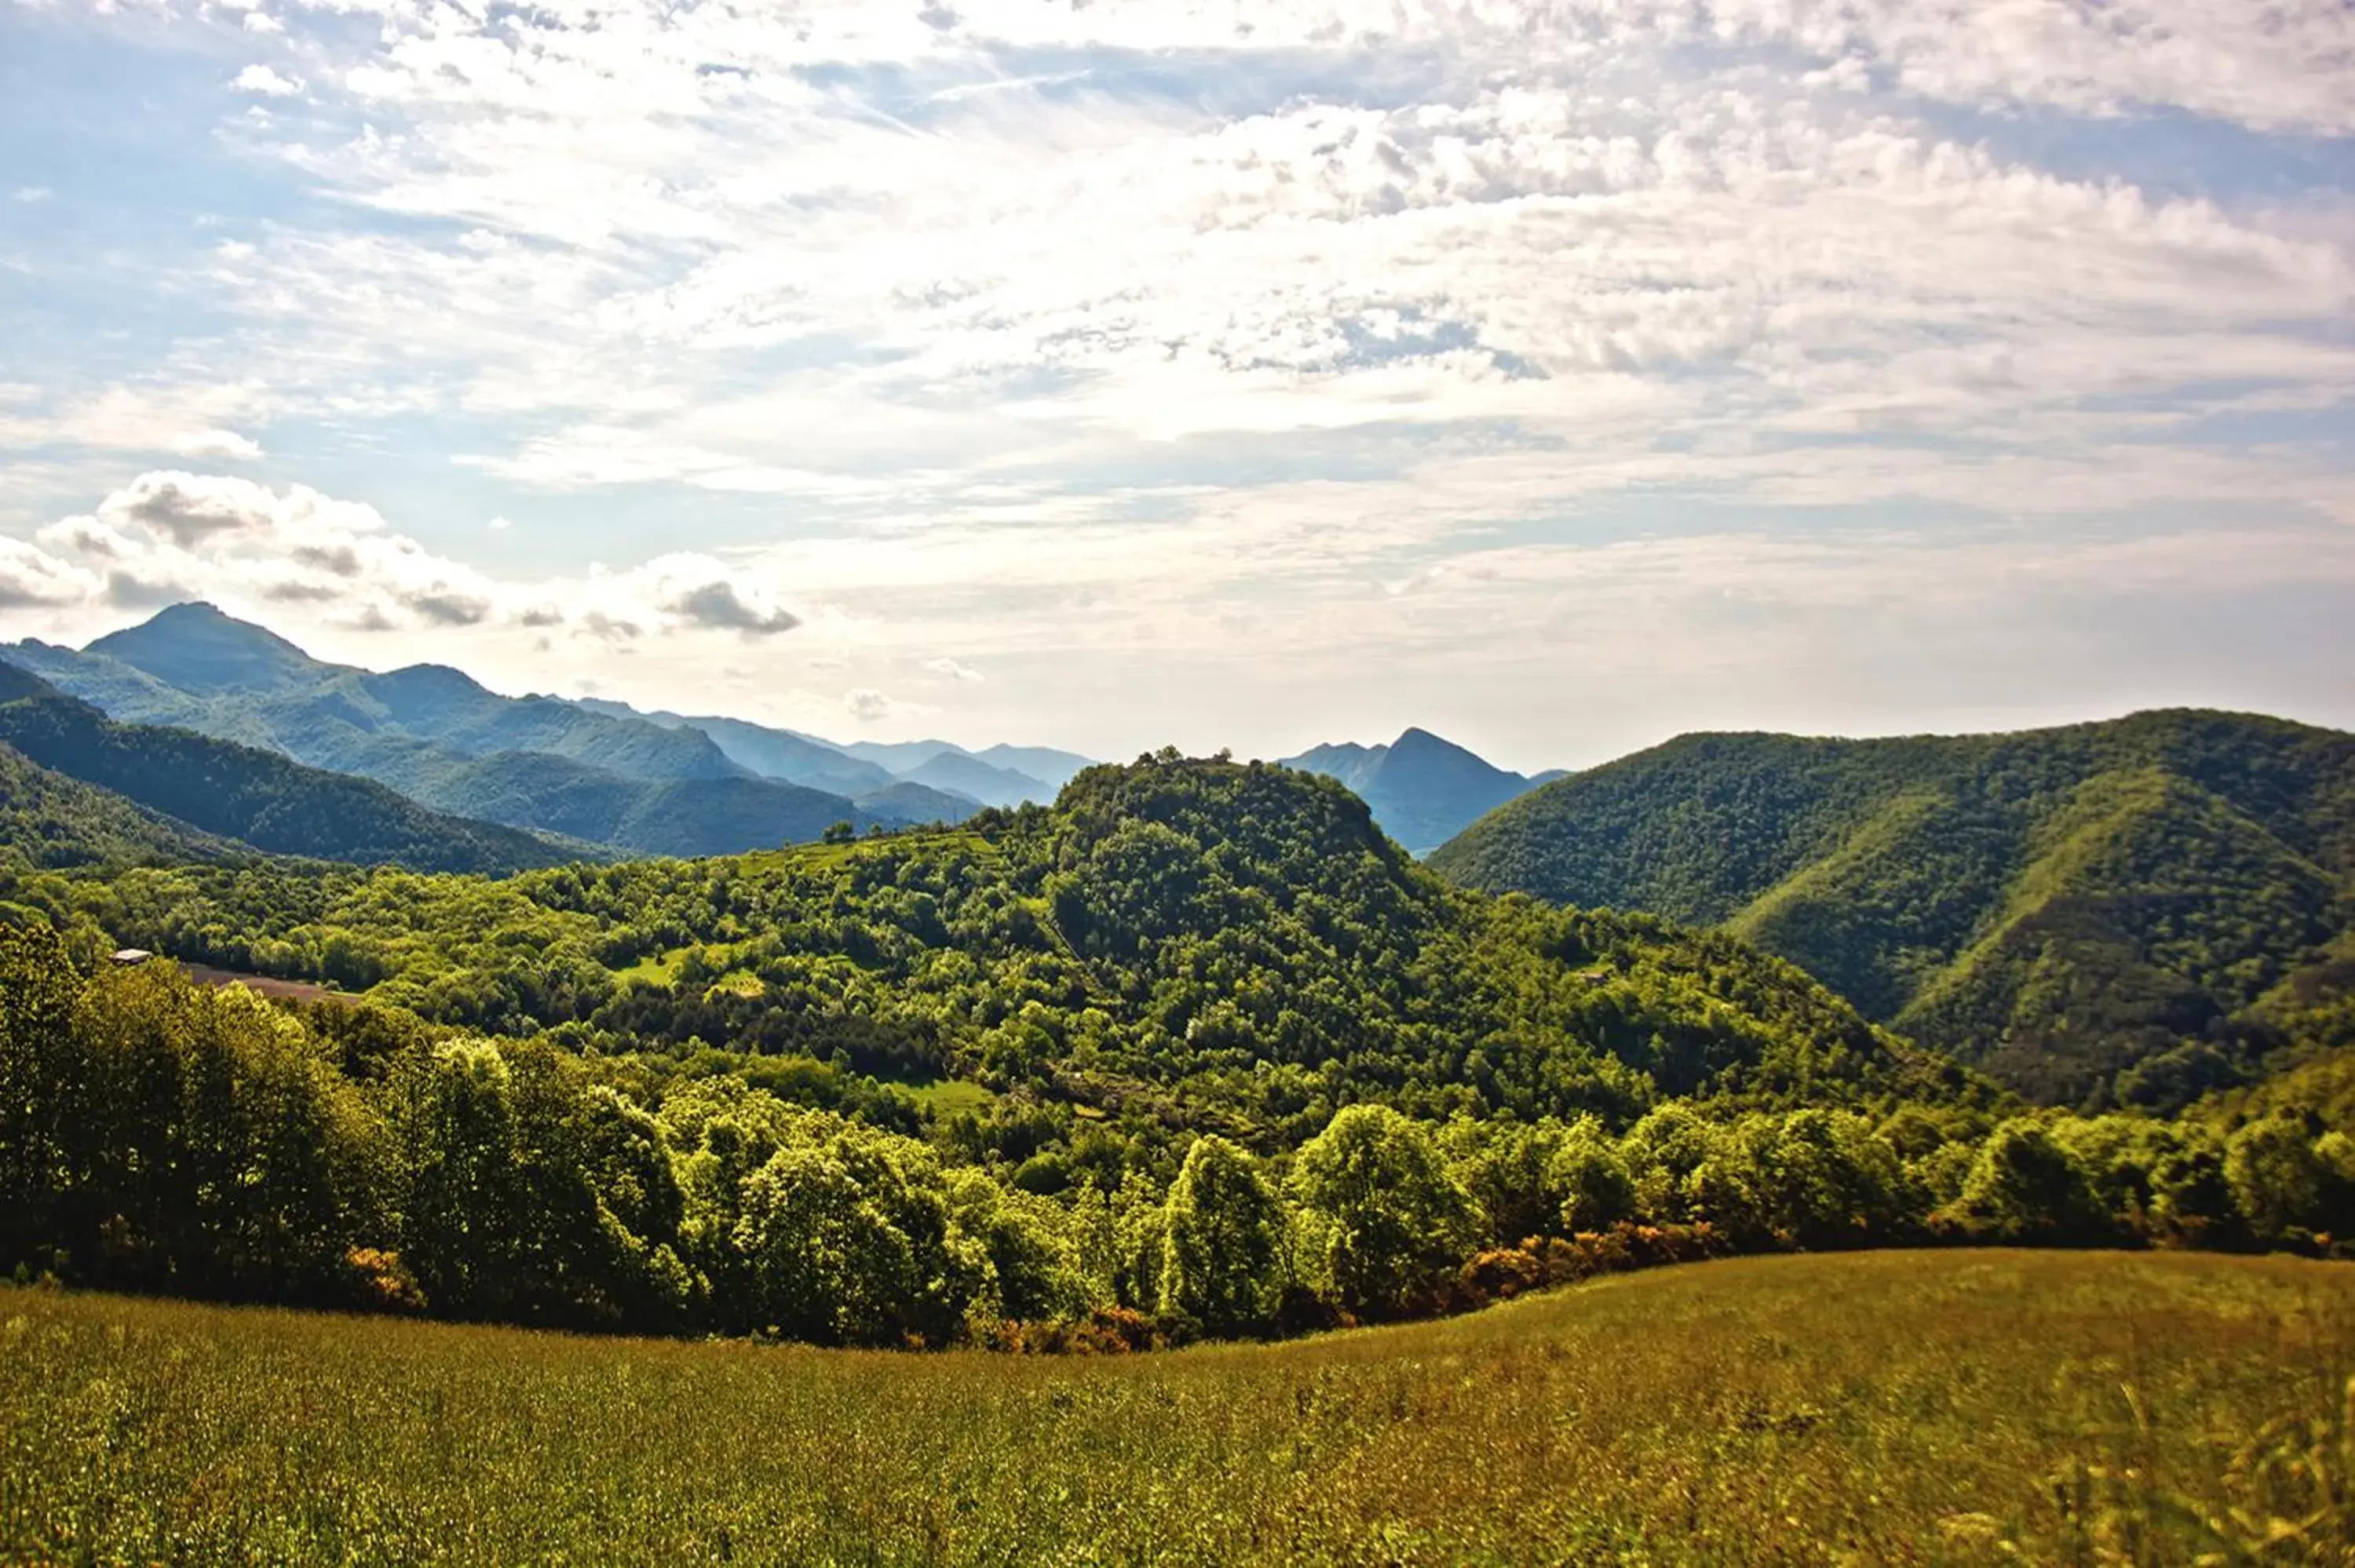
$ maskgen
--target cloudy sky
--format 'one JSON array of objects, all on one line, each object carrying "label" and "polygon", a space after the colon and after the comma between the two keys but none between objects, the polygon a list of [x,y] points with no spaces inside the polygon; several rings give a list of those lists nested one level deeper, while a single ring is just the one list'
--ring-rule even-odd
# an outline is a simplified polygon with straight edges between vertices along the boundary
[{"label": "cloudy sky", "polygon": [[1424,724],[1518,767],[1585,763],[1697,726],[1868,732],[2008,726],[2198,702],[2355,726],[2355,10],[2347,0],[0,0],[0,633],[78,642],[181,598],[205,597],[349,662],[456,662],[500,689],[591,692],[858,736],[1048,742],[1115,757],[1165,742],[1265,755]]}]

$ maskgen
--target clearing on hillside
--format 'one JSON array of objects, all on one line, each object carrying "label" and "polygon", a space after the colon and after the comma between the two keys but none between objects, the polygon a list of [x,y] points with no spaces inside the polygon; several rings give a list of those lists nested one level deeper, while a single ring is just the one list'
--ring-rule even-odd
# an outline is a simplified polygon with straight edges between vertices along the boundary
[{"label": "clearing on hillside", "polygon": [[1751,1258],[1613,1278],[1460,1319],[1279,1344],[1093,1360],[878,1353],[582,1338],[26,1290],[0,1290],[0,1561],[1034,1563],[1987,1562],[2187,1562],[2207,1551],[2251,1562],[2355,1562],[2346,1496],[2348,1373],[2355,1369],[2355,1268],[2279,1257],[1957,1251]]}]

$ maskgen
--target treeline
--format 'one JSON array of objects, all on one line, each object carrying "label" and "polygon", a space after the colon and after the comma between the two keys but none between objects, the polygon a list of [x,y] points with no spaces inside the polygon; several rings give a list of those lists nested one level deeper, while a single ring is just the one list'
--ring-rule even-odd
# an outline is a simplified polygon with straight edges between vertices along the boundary
[{"label": "treeline", "polygon": [[670,1063],[578,1057],[538,1043],[444,1037],[389,1011],[325,1009],[307,1019],[236,989],[200,989],[167,964],[84,973],[46,927],[0,927],[0,1267],[91,1286],[609,1330],[772,1335],[831,1344],[1130,1348],[1199,1336],[1244,1336],[1439,1311],[1592,1271],[1728,1252],[1988,1239],[2034,1244],[2330,1247],[2355,1230],[2355,1143],[2304,1112],[2279,1109],[2235,1128],[2046,1113],[1998,1120],[1956,1107],[1722,1114],[1672,1101],[1614,1130],[1595,1118],[1420,1122],[1378,1104],[1345,1107],[1297,1150],[1264,1160],[1218,1136],[1192,1139],[1170,1168],[1111,1136],[1073,1141],[1057,1183],[1018,1181],[1005,1158],[966,1160],[952,1128],[927,1139],[792,1102],[734,1074],[694,1075]]}]

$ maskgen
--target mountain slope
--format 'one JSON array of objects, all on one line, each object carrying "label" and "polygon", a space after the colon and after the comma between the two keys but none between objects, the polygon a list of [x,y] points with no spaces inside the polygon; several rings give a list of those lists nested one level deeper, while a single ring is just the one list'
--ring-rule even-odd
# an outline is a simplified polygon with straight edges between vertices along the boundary
[{"label": "mountain slope", "polygon": [[858,796],[854,802],[863,810],[911,824],[936,822],[954,825],[970,818],[982,805],[968,796],[935,789],[910,780],[902,780]]},{"label": "mountain slope", "polygon": [[12,862],[42,870],[140,864],[180,864],[240,858],[254,853],[247,847],[209,834],[139,806],[119,795],[44,768],[0,742],[0,868]]},{"label": "mountain slope", "polygon": [[1353,743],[1326,744],[1281,761],[1283,766],[1334,778],[1367,801],[1382,828],[1415,854],[1428,853],[1488,810],[1532,788],[1538,780],[1492,766],[1472,752],[1418,727],[1410,727],[1390,745],[1368,747]]},{"label": "mountain slope", "polygon": [[527,832],[431,811],[375,781],[307,768],[281,755],[177,729],[113,723],[92,705],[58,694],[19,672],[10,671],[0,696],[0,740],[43,767],[115,793],[163,815],[269,853],[368,863],[395,863],[414,870],[500,874],[577,859],[585,846],[555,844]]},{"label": "mountain slope", "polygon": [[1034,779],[1056,792],[1085,768],[1095,765],[1092,759],[1071,752],[1051,747],[997,743],[969,754],[986,764]]},{"label": "mountain slope", "polygon": [[789,731],[717,715],[685,715],[665,711],[642,713],[625,704],[600,699],[580,699],[576,705],[591,712],[617,718],[641,718],[666,727],[692,729],[709,736],[730,760],[756,774],[847,796],[888,788],[896,777],[883,767],[851,757],[829,744]]},{"label": "mountain slope", "polygon": [[262,628],[227,616],[209,604],[198,602],[169,606],[145,622],[98,638],[85,651],[130,665],[182,692],[206,696],[229,693],[279,693],[315,680],[322,666],[292,642]]},{"label": "mountain slope", "polygon": [[1648,909],[1727,928],[1806,967],[1867,1011],[2046,1098],[2099,1095],[2142,1059],[2216,1030],[2348,924],[2355,875],[2355,736],[2246,715],[2171,711],[2018,735],[1848,741],[1759,735],[1699,735],[1555,782],[1493,812],[1432,856],[1433,868],[1469,886],[1525,891],[1570,904]]},{"label": "mountain slope", "polygon": [[657,855],[691,856],[730,853],[816,838],[832,823],[847,819],[861,830],[871,824],[897,825],[903,820],[886,810],[862,810],[843,797],[771,779],[744,777],[644,781],[546,752],[503,750],[477,758],[453,758],[432,747],[379,746],[369,749],[360,771],[391,780],[405,792],[442,810]]}]

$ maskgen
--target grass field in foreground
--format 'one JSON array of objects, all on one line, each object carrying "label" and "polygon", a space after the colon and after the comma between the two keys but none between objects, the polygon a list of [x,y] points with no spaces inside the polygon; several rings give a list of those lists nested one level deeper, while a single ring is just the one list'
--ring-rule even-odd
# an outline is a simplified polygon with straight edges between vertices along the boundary
[{"label": "grass field in foreground", "polygon": [[[1087,1361],[616,1340],[0,1288],[0,1560],[407,1563],[1827,1562],[2038,1562],[2355,1561],[2347,1543],[2345,1386],[2355,1367],[2355,1268],[2279,1258],[1963,1251],[1753,1258],[1612,1278],[1460,1319],[1289,1343]],[[2266,1533],[2320,1508],[2307,1534],[2253,1552]]]}]

